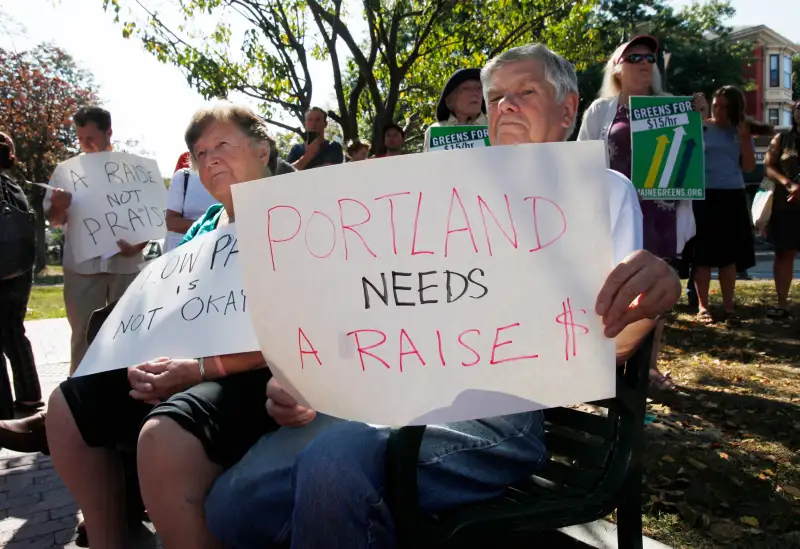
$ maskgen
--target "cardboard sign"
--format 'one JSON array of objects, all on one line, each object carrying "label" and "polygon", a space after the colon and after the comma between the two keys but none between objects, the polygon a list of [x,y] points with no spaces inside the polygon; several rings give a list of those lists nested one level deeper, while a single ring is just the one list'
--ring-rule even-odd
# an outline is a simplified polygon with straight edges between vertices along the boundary
[{"label": "cardboard sign", "polygon": [[149,263],[131,284],[102,326],[75,374],[79,376],[128,367],[161,357],[178,358],[192,358],[252,351],[259,349],[247,310],[249,303],[243,288],[235,225],[228,225],[202,235]]},{"label": "cardboard sign", "polygon": [[305,172],[233,186],[248,307],[262,351],[274,374],[299,401],[326,414],[372,423],[395,425],[442,422],[501,415],[610,397],[615,394],[614,343],[603,336],[601,320],[594,312],[596,297],[612,267],[612,248],[603,142],[496,147],[455,151],[446,155],[412,155],[326,168],[322,184],[318,173]]},{"label": "cardboard sign", "polygon": [[487,126],[469,125],[461,126],[432,126],[429,130],[429,151],[440,150],[452,150],[468,148],[477,148],[490,146]]},{"label": "cardboard sign", "polygon": [[630,98],[630,119],[632,136],[632,181],[642,199],[680,199],[701,200],[705,198],[705,176],[702,116],[691,108],[692,97],[636,96]]},{"label": "cardboard sign", "polygon": [[166,232],[165,214],[167,191],[155,161],[132,154],[117,152],[103,152],[79,155],[59,164],[51,177],[51,185],[72,193],[72,202],[68,211],[68,224],[66,234],[68,246],[78,263],[96,257],[108,257],[120,251],[116,241],[121,239],[133,244],[163,238]]}]

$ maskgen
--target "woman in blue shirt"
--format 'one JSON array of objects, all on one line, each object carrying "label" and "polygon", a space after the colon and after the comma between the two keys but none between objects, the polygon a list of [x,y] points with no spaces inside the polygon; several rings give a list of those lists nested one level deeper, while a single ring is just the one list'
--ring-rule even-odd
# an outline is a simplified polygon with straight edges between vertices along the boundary
[{"label": "woman in blue shirt", "polygon": [[714,93],[711,116],[704,124],[706,197],[705,201],[695,201],[693,205],[697,228],[694,253],[695,275],[694,279],[699,302],[698,322],[707,323],[714,322],[709,310],[708,296],[712,268],[717,268],[722,292],[725,321],[730,324],[735,324],[739,321],[734,312],[734,296],[737,266],[744,270],[755,264],[752,230],[747,205],[743,173],[753,170],[755,166],[754,148],[749,125],[745,119],[745,99],[743,93],[735,86],[724,86]]}]

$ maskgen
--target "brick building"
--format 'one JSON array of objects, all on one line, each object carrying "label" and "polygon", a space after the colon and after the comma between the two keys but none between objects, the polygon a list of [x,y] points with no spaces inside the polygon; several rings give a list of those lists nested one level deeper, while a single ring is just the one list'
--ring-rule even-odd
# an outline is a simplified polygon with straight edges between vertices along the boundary
[{"label": "brick building", "polygon": [[746,92],[748,114],[761,121],[780,127],[785,127],[791,125],[792,83],[792,57],[800,53],[800,45],[796,44],[764,25],[735,27],[731,36],[734,40],[752,42],[753,48],[749,66],[744,67],[745,74],[754,83],[754,89]]},{"label": "brick building", "polygon": [[[753,48],[749,63],[743,67],[744,75],[753,83],[746,92],[747,114],[758,120],[779,128],[791,126],[792,84],[792,57],[800,53],[800,46],[764,25],[734,27],[731,38],[738,41],[752,42]],[[755,136],[757,168],[746,177],[748,183],[755,184],[760,183],[763,176],[763,161],[772,136]]]}]

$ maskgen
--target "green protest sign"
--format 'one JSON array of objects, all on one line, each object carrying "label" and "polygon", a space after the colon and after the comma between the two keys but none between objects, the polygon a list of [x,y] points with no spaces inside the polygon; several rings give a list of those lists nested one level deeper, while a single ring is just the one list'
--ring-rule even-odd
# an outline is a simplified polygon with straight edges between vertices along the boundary
[{"label": "green protest sign", "polygon": [[692,97],[637,96],[630,98],[630,116],[632,144],[632,181],[642,199],[682,199],[701,200],[705,198],[705,177],[702,119],[700,114],[691,110]]},{"label": "green protest sign", "polygon": [[430,151],[439,150],[448,150],[469,148],[486,147],[490,145],[488,135],[488,126],[471,125],[469,126],[439,126],[430,128],[428,148]]}]

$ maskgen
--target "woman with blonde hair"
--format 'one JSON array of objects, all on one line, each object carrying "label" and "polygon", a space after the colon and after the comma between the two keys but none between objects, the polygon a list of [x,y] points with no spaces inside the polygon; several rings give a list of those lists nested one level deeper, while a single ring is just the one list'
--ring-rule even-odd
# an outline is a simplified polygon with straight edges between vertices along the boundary
[{"label": "woman with blonde hair", "polygon": [[[629,98],[633,96],[664,95],[660,73],[655,66],[660,44],[655,37],[648,35],[639,35],[618,47],[607,63],[602,87],[598,98],[585,111],[577,140],[603,140],[607,143],[609,167],[631,179],[632,167],[632,143],[629,110]],[[686,243],[694,236],[695,227],[691,201],[640,200],[643,218],[644,249],[668,261],[674,261],[681,254]],[[675,390],[674,384],[654,368],[651,372],[651,382],[659,389]]]}]

